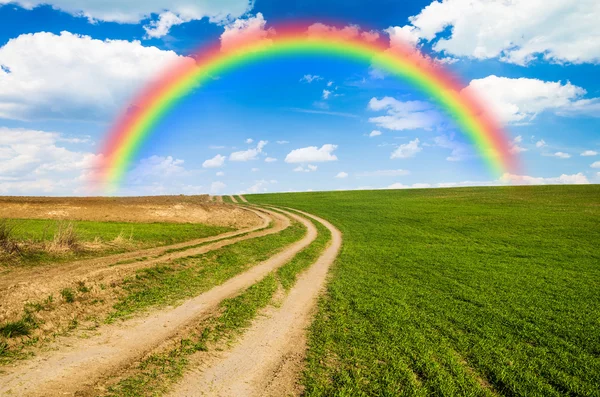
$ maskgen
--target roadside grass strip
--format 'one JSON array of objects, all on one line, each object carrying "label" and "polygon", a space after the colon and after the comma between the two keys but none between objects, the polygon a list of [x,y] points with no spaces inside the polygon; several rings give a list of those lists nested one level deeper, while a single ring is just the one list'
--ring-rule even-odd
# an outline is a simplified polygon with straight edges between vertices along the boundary
[{"label": "roadside grass strip", "polygon": [[279,233],[242,241],[204,254],[178,259],[170,263],[155,266],[137,271],[135,276],[124,280],[122,287],[124,291],[124,295],[114,307],[114,311],[109,316],[106,321],[111,322],[116,319],[126,317],[133,313],[155,306],[163,306],[176,303],[184,299],[198,295],[265,260],[282,250],[288,245],[301,239],[306,233],[305,227],[294,220],[290,226]]},{"label": "roadside grass strip", "polygon": [[281,286],[286,292],[293,286],[298,275],[315,262],[330,242],[331,234],[326,227],[311,218],[307,218],[317,227],[318,236],[310,245],[301,251],[290,261],[235,297],[222,301],[216,316],[203,320],[185,337],[175,342],[170,349],[151,355],[130,371],[132,373],[110,387],[107,396],[149,396],[160,395],[166,392],[170,386],[179,380],[189,366],[191,356],[198,352],[212,351],[226,347],[248,328],[259,312],[273,302],[275,293]]},{"label": "roadside grass strip", "polygon": [[[7,255],[0,250],[0,265],[36,265],[77,260],[125,252],[133,250],[163,246],[217,235],[235,230],[234,228],[214,226],[199,224],[175,223],[138,223],[83,221],[60,221],[45,219],[9,219],[3,220],[11,226],[11,239],[17,244],[18,248],[13,255]],[[55,244],[66,228],[72,228],[71,240],[64,244]]]},{"label": "roadside grass strip", "polygon": [[585,186],[550,186],[335,192],[247,195],[248,201],[265,205],[291,206],[328,219],[343,232],[344,242],[340,255],[332,268],[327,293],[320,301],[318,314],[310,329],[307,365],[303,382],[308,396],[429,395],[466,396],[600,396],[600,266],[600,185]]}]

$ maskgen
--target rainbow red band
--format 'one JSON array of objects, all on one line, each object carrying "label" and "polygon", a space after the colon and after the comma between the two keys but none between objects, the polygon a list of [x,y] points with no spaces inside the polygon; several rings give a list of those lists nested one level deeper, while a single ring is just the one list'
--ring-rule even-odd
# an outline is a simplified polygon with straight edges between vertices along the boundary
[{"label": "rainbow red band", "polygon": [[332,30],[317,34],[307,34],[306,27],[293,27],[277,27],[275,36],[268,39],[260,38],[250,38],[236,43],[226,51],[221,51],[220,42],[199,51],[193,56],[195,62],[187,58],[176,63],[155,81],[142,90],[110,132],[102,152],[104,159],[100,168],[101,182],[105,188],[114,189],[119,186],[142,145],[165,114],[177,104],[179,100],[195,88],[232,69],[253,62],[284,55],[318,55],[343,57],[376,66],[390,74],[401,77],[423,92],[445,109],[471,141],[494,175],[498,176],[504,173],[518,173],[517,159],[511,152],[510,142],[501,127],[495,120],[484,102],[473,94],[461,90],[463,86],[456,77],[439,65],[426,59],[423,55],[408,47],[391,49],[381,40],[369,41],[361,36],[348,38],[338,31]]}]

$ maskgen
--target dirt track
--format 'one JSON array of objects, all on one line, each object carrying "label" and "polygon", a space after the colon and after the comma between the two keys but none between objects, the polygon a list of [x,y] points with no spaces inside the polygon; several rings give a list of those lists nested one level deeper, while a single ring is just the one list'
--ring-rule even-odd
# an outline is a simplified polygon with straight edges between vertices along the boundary
[{"label": "dirt track", "polygon": [[214,288],[207,292],[187,301],[180,306],[155,313],[146,317],[102,327],[98,330],[99,334],[86,339],[71,338],[63,341],[61,350],[43,353],[31,360],[9,369],[0,376],[0,394],[5,395],[32,396],[72,395],[93,395],[95,386],[102,383],[103,379],[118,372],[134,363],[146,354],[173,337],[183,328],[209,314],[222,300],[235,295],[261,279],[273,270],[288,262],[294,255],[307,246],[316,238],[317,232],[311,222],[295,215],[290,215],[306,226],[308,231],[304,238],[288,247],[283,251],[264,262]]},{"label": "dirt track", "polygon": [[233,203],[238,203],[237,198],[236,200],[235,196],[231,195],[228,197],[230,197]]},{"label": "dirt track", "polygon": [[255,321],[251,329],[246,332],[235,348],[214,360],[201,366],[201,374],[196,371],[188,372],[175,389],[168,395],[172,397],[195,396],[283,396],[299,394],[297,379],[302,368],[306,345],[306,329],[309,325],[316,306],[317,298],[324,285],[329,267],[334,261],[341,247],[341,233],[328,222],[320,218],[304,213],[325,225],[332,232],[332,242],[311,268],[304,272],[285,299],[280,307],[269,309],[267,316]]},{"label": "dirt track", "polygon": [[243,195],[239,195],[240,198],[242,202],[247,203],[248,203],[248,202],[244,196]]},{"label": "dirt track", "polygon": [[[252,227],[207,238],[199,239],[177,244],[127,253],[57,265],[40,266],[33,268],[21,268],[4,275],[0,280],[0,322],[19,316],[25,302],[33,302],[40,301],[51,294],[57,295],[60,290],[81,281],[89,286],[102,283],[106,285],[122,279],[127,276],[142,268],[184,257],[196,255],[220,248],[247,239],[277,233],[289,226],[289,220],[274,213],[264,213],[249,208],[262,222]],[[181,249],[181,251],[165,254],[166,250]],[[207,243],[212,241],[216,242],[199,247],[191,248],[199,244]],[[265,229],[273,219],[274,227]],[[129,263],[115,265],[124,261],[132,261]],[[144,260],[135,260],[140,258],[151,258]]]}]

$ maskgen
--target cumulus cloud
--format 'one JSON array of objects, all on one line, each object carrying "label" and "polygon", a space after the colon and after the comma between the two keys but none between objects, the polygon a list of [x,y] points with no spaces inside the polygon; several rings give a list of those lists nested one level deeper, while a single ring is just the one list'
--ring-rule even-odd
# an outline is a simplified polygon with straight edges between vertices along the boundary
[{"label": "cumulus cloud", "polygon": [[[600,26],[597,22],[600,18],[600,2],[593,0],[558,0],[550,2],[542,0],[523,0],[501,1],[479,0],[446,0],[434,1],[423,9],[419,14],[410,18],[410,25],[390,29],[400,30],[406,38],[416,42],[422,40],[435,42],[433,46],[434,51],[443,52],[450,55],[471,57],[479,59],[498,58],[506,62],[525,65],[540,57],[548,61],[558,63],[596,63],[600,62]],[[450,32],[449,38],[445,32]]]},{"label": "cumulus cloud", "polygon": [[260,42],[265,45],[269,45],[272,41],[269,37],[273,36],[276,32],[273,28],[266,28],[266,21],[261,13],[257,13],[255,17],[240,18],[225,26],[225,30],[220,37],[222,51],[228,51],[236,48],[239,44],[247,41],[251,41],[255,43]]},{"label": "cumulus cloud", "polygon": [[535,145],[537,149],[538,148],[541,148],[545,146],[546,146],[546,142],[542,139],[538,141],[537,141]]},{"label": "cumulus cloud", "polygon": [[250,138],[246,139],[245,143],[248,144],[250,144],[254,142],[254,140]]},{"label": "cumulus cloud", "polygon": [[599,113],[595,110],[600,109],[600,99],[581,99],[587,92],[582,88],[568,83],[543,81],[538,79],[522,78],[515,79],[491,75],[485,78],[472,80],[463,91],[480,96],[489,105],[496,116],[504,123],[526,123],[531,121],[539,114],[545,111],[552,111],[562,116],[585,114],[598,117]]},{"label": "cumulus cloud", "polygon": [[184,174],[186,171],[183,165],[185,160],[176,159],[171,156],[158,156],[154,155],[150,157],[140,160],[139,164],[129,173],[128,178],[139,183],[139,180],[147,178],[153,179],[158,178],[171,177]]},{"label": "cumulus cloud", "polygon": [[[333,36],[337,36],[344,39],[348,39],[357,38],[361,34],[360,27],[356,25],[350,25],[340,28],[333,26],[328,25],[321,23],[316,23],[309,26],[306,33],[310,36],[322,36],[324,35],[329,37]],[[372,33],[371,35],[365,37],[371,38],[375,36]]]},{"label": "cumulus cloud", "polygon": [[330,96],[332,93],[332,91],[324,89],[322,94],[322,98],[325,100],[327,100]]},{"label": "cumulus cloud", "polygon": [[14,129],[4,127],[0,127],[0,194],[48,194],[52,193],[61,194],[73,194],[75,189],[91,174],[95,166],[101,157],[90,152],[73,150],[64,146],[70,139],[65,137],[58,133],[18,128]]},{"label": "cumulus cloud", "polygon": [[260,140],[255,148],[246,150],[247,151],[240,151],[232,153],[229,158],[230,161],[243,162],[257,159],[258,154],[262,153],[262,149],[268,144],[268,141],[264,141]]},{"label": "cumulus cloud", "polygon": [[369,121],[382,128],[399,131],[403,130],[424,129],[430,130],[441,122],[441,118],[438,112],[428,103],[420,101],[407,101],[403,102],[391,97],[385,97],[378,99],[374,97],[368,102],[368,109],[374,111],[386,111],[388,115],[369,118]]},{"label": "cumulus cloud", "polygon": [[345,172],[339,172],[336,176],[336,178],[341,178],[339,179],[347,178],[349,174]]},{"label": "cumulus cloud", "polygon": [[373,137],[380,136],[382,134],[381,131],[377,130],[373,130],[369,135],[369,137]]},{"label": "cumulus cloud", "polygon": [[600,168],[600,161],[597,161],[593,163],[589,166],[592,168]]},{"label": "cumulus cloud", "polygon": [[522,136],[518,135],[520,136],[515,137],[512,142],[511,144],[510,153],[515,154],[527,151],[529,150],[519,145],[523,142]]},{"label": "cumulus cloud", "polygon": [[579,155],[581,156],[595,156],[599,153],[593,150],[586,150]]},{"label": "cumulus cloud", "polygon": [[390,158],[393,159],[399,158],[403,159],[413,157],[419,152],[422,151],[422,147],[420,146],[420,142],[418,138],[414,140],[409,142],[410,143],[400,145],[391,155]]},{"label": "cumulus cloud", "polygon": [[226,174],[222,171],[219,171],[218,173],[217,171],[215,175],[218,176],[223,176]]},{"label": "cumulus cloud", "polygon": [[224,164],[226,157],[218,154],[214,157],[203,162],[202,167],[205,168],[218,168],[222,166]]},{"label": "cumulus cloud", "polygon": [[275,162],[278,160],[275,158],[271,157],[267,157],[266,159],[265,157],[265,162],[270,163]]},{"label": "cumulus cloud", "polygon": [[238,194],[249,194],[264,193],[268,191],[268,186],[274,184],[278,183],[277,182],[276,180],[257,180],[253,185],[246,189],[240,191]]},{"label": "cumulus cloud", "polygon": [[221,23],[242,16],[253,7],[254,1],[242,0],[131,0],[118,2],[102,0],[88,0],[84,2],[77,0],[0,0],[0,4],[15,4],[27,9],[31,9],[43,4],[48,4],[55,8],[75,16],[86,16],[91,22],[101,21],[136,24],[149,18],[153,15],[159,15],[159,19],[152,22],[146,29],[150,37],[161,37],[167,34],[171,26],[193,20],[199,20],[206,17],[213,23]]},{"label": "cumulus cloud", "polygon": [[174,62],[189,60],[171,51],[164,51],[154,47],[143,47],[139,41],[130,42],[121,40],[97,40],[90,37],[63,32],[59,35],[44,32],[32,34],[24,34],[8,41],[0,50],[0,63],[10,69],[10,73],[0,72],[0,118],[19,119],[64,119],[105,120],[114,117],[136,91],[159,71]]},{"label": "cumulus cloud", "polygon": [[561,152],[557,152],[552,155],[555,157],[557,157],[561,159],[567,159],[571,157],[571,155],[567,153]]},{"label": "cumulus cloud", "polygon": [[285,161],[287,163],[298,163],[317,162],[321,162],[336,161],[337,157],[332,153],[337,149],[337,145],[329,144],[325,144],[320,148],[313,146],[293,150],[286,156]]}]

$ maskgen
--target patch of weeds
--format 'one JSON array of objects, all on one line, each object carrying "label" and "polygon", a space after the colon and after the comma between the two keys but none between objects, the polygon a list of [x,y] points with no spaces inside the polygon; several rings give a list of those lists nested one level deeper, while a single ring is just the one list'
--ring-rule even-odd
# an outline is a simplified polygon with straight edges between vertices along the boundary
[{"label": "patch of weeds", "polygon": [[4,325],[0,326],[0,335],[5,336],[3,337],[9,338],[21,336],[26,336],[30,334],[31,327],[29,323],[23,319],[17,321],[5,323]]},{"label": "patch of weeds", "polygon": [[76,302],[75,301],[75,293],[72,289],[68,288],[66,288],[60,291],[61,295],[65,301],[65,302],[70,303]]},{"label": "patch of weeds", "polygon": [[18,243],[14,237],[14,233],[16,224],[6,219],[0,219],[0,250],[7,254],[14,254],[20,252]]},{"label": "patch of weeds", "polygon": [[91,291],[89,287],[87,287],[83,281],[79,281],[77,284],[77,290],[81,293],[88,293]]}]

